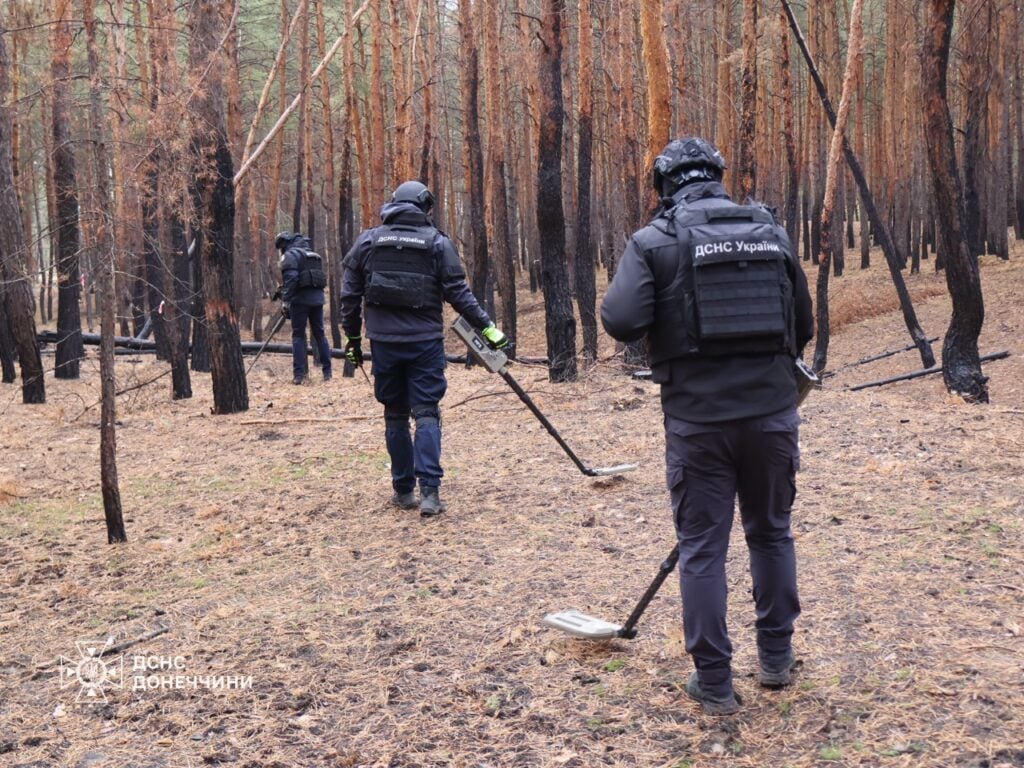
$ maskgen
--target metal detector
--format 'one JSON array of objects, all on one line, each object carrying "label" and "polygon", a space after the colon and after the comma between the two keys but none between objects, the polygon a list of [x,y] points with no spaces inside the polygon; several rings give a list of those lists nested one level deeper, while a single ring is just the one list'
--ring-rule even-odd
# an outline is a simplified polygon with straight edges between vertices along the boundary
[{"label": "metal detector", "polygon": [[[541,621],[545,625],[583,639],[598,640],[617,638],[631,639],[636,636],[635,625],[667,577],[668,573],[675,569],[679,555],[678,541],[667,558],[662,562],[657,575],[645,592],[624,625],[619,625],[596,618],[575,610],[563,611],[546,615]],[[798,396],[798,406],[803,403],[810,391],[821,388],[820,378],[799,358],[796,362],[796,372]]]},{"label": "metal detector", "polygon": [[272,328],[265,341],[254,357],[246,371],[247,377],[253,367],[273,338],[283,325],[286,319],[284,315],[280,314],[275,324]]},{"label": "metal detector", "polygon": [[598,640],[617,638],[632,639],[637,633],[635,626],[651,601],[667,577],[676,567],[679,555],[679,547],[678,542],[660,566],[658,574],[649,586],[623,625],[619,625],[596,618],[575,610],[563,611],[546,615],[542,620],[543,624],[583,639]]},{"label": "metal detector", "polygon": [[608,467],[594,468],[587,467],[569,446],[550,422],[543,414],[529,396],[508,372],[508,357],[503,351],[492,348],[479,333],[464,317],[460,316],[453,325],[453,330],[466,344],[474,359],[488,370],[501,376],[537,418],[584,475],[592,477],[616,475],[637,469],[637,464],[621,464]]}]

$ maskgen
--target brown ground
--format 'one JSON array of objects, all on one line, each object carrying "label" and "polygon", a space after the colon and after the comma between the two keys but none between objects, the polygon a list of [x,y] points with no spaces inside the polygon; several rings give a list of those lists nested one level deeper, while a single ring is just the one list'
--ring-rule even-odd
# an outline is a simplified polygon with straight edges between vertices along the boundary
[{"label": "brown ground", "polygon": [[[582,476],[497,376],[453,365],[445,411],[448,514],[431,522],[385,505],[390,490],[379,409],[362,377],[293,388],[286,357],[263,358],[251,377],[249,413],[212,418],[208,376],[194,376],[195,399],[171,403],[168,379],[120,397],[119,468],[130,544],[106,546],[98,484],[98,367],[91,359],[78,382],[49,381],[46,406],[23,407],[16,387],[0,391],[0,765],[5,766],[445,766],[961,766],[1024,766],[1024,507],[1021,476],[1024,439],[1024,252],[1008,263],[982,259],[987,312],[981,352],[1011,350],[1011,358],[987,364],[993,404],[971,407],[946,394],[939,375],[852,393],[844,387],[921,367],[915,351],[856,367],[850,363],[909,343],[883,264],[833,281],[834,334],[829,362],[837,374],[803,406],[803,467],[794,517],[804,610],[795,641],[802,664],[794,687],[773,693],[757,687],[746,557],[737,536],[729,568],[737,685],[747,704],[737,717],[706,718],[680,691],[691,666],[681,648],[678,585],[671,577],[629,641],[587,643],[542,627],[545,612],[575,607],[621,623],[671,547],[657,390],[604,362],[572,385],[552,385],[536,367],[517,366],[513,372],[584,460],[593,465],[638,462],[637,473],[596,481]],[[123,680],[131,682],[133,656],[181,657],[181,668],[160,673],[197,678],[251,677],[251,690],[104,688],[109,704],[75,705],[79,683],[62,677],[59,656],[79,662],[76,640],[131,641],[165,626],[168,632],[125,649]],[[950,317],[943,277],[927,273],[908,277],[924,330],[941,337]],[[524,354],[543,355],[543,330],[536,298],[523,301]],[[147,379],[162,369],[152,358],[119,358],[119,386]]]}]

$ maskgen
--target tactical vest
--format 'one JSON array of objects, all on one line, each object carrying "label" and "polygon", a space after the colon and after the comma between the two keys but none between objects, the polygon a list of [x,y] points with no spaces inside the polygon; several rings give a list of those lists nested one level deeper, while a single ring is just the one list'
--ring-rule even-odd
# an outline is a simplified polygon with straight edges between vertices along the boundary
[{"label": "tactical vest", "polygon": [[323,266],[323,261],[321,255],[313,251],[306,249],[302,249],[303,255],[303,259],[299,271],[297,286],[299,289],[310,288],[324,288],[327,284],[327,278]]},{"label": "tactical vest", "polygon": [[732,205],[709,208],[678,207],[668,214],[677,240],[678,265],[673,283],[656,296],[655,321],[649,340],[652,365],[678,356],[720,356],[787,352],[796,356],[793,286],[785,265],[790,257],[788,244],[780,235],[773,215],[758,205]]},{"label": "tactical vest", "polygon": [[395,308],[440,310],[443,306],[437,255],[434,245],[438,230],[430,226],[385,225],[377,228],[372,235],[372,246],[366,269],[369,274],[364,297],[369,304]]}]

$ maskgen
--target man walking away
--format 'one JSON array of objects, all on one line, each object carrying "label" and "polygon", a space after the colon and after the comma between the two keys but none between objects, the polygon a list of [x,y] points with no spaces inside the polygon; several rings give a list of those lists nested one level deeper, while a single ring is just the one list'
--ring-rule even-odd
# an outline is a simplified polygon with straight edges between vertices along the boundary
[{"label": "man walking away", "polygon": [[332,377],[331,351],[324,332],[323,309],[325,302],[324,289],[327,283],[321,256],[313,251],[309,239],[299,233],[281,232],[275,237],[275,246],[281,253],[280,267],[282,275],[282,314],[291,320],[293,361],[293,384],[301,386],[307,379],[307,361],[306,326],[308,321],[319,354],[324,380],[329,381]]},{"label": "man walking away", "polygon": [[[363,231],[345,258],[341,307],[347,358],[357,366],[364,362],[361,343],[362,314],[365,307],[367,337],[371,340],[372,366],[376,399],[384,406],[385,438],[391,461],[393,504],[405,510],[419,507],[422,517],[437,516],[447,509],[438,492],[442,480],[440,402],[446,392],[443,307],[445,301],[474,325],[494,348],[504,348],[509,341],[479,305],[466,283],[465,273],[454,244],[428,217],[434,200],[428,188],[418,181],[405,181],[394,191],[391,201],[381,208],[382,225]],[[410,432],[410,417],[415,423],[415,439]],[[414,492],[418,481],[420,493],[418,501]]]},{"label": "man walking away", "polygon": [[615,338],[627,342],[646,337],[654,382],[660,383],[666,438],[666,470],[677,536],[686,646],[696,668],[685,689],[710,714],[731,714],[740,708],[731,677],[732,646],[726,624],[727,589],[725,564],[736,495],[750,558],[761,685],[778,687],[789,684],[795,660],[792,644],[793,625],[800,612],[791,519],[799,457],[794,362],[813,335],[812,307],[806,280],[785,232],[765,205],[732,203],[721,183],[726,161],[711,143],[698,137],[670,141],[653,165],[653,183],[663,201],[660,215],[631,237],[601,307],[603,327]]}]

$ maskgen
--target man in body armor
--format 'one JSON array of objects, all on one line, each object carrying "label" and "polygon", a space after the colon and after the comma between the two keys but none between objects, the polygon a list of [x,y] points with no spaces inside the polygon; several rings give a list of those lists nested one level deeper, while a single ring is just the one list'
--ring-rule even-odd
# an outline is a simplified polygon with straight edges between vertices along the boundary
[{"label": "man in body armor", "polygon": [[671,141],[654,163],[653,183],[663,201],[660,215],[631,237],[601,306],[604,329],[619,341],[647,340],[653,380],[660,384],[666,436],[666,469],[677,537],[686,647],[696,668],[685,689],[709,714],[729,714],[739,709],[731,672],[732,647],[726,625],[727,588],[725,562],[737,493],[750,558],[761,684],[771,688],[788,685],[795,662],[791,639],[799,608],[794,547],[790,521],[799,461],[797,395],[794,362],[813,335],[812,306],[806,280],[785,231],[762,204],[733,204],[721,183],[726,161],[712,144],[698,137]]},{"label": "man in body armor", "polygon": [[318,352],[324,380],[330,380],[332,376],[331,351],[324,332],[323,309],[325,302],[324,289],[327,283],[321,255],[313,251],[309,239],[299,233],[281,232],[275,237],[275,246],[281,253],[280,267],[282,275],[282,314],[292,322],[293,384],[300,385],[307,381],[307,363],[306,326],[308,321]]},{"label": "man in body armor", "polygon": [[[371,342],[375,397],[384,407],[386,447],[390,456],[393,491],[391,502],[403,510],[418,507],[423,517],[437,516],[447,508],[438,493],[443,472],[440,462],[441,451],[440,402],[446,392],[443,305],[445,301],[480,330],[485,339],[496,348],[506,347],[508,340],[479,305],[466,283],[465,273],[454,244],[429,218],[434,196],[419,181],[406,181],[395,189],[391,201],[381,208],[382,225],[363,231],[345,258],[341,306],[347,358],[357,366],[363,363],[361,331],[365,306],[366,334]],[[410,417],[415,423],[415,438],[410,431]],[[420,495],[418,501],[414,491],[418,480]]]}]

